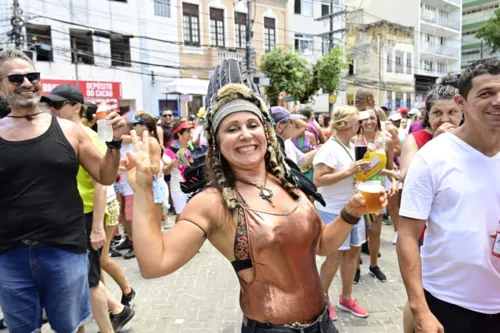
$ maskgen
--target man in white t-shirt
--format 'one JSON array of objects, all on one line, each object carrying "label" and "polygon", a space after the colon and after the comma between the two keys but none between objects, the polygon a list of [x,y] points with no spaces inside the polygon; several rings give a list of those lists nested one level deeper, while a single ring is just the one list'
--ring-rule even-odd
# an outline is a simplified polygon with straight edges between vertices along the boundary
[{"label": "man in white t-shirt", "polygon": [[301,136],[307,129],[307,123],[301,120],[302,116],[297,114],[292,114],[286,109],[280,106],[276,106],[271,108],[272,117],[275,124],[276,131],[284,140],[285,151],[286,157],[293,161],[298,167],[309,165],[311,165],[317,150],[316,149],[307,153],[303,153],[293,144],[292,139]]},{"label": "man in white t-shirt", "polygon": [[[459,82],[459,95],[455,96],[455,101],[464,111],[465,123],[458,129],[440,136],[419,150],[411,164],[405,182],[400,213],[401,219],[397,247],[401,271],[409,298],[409,304],[415,320],[415,333],[500,333],[500,258],[492,255],[493,238],[489,236],[497,230],[500,218],[500,60],[481,60],[471,65],[462,75]],[[418,249],[418,239],[427,220],[427,228],[420,256]]]}]

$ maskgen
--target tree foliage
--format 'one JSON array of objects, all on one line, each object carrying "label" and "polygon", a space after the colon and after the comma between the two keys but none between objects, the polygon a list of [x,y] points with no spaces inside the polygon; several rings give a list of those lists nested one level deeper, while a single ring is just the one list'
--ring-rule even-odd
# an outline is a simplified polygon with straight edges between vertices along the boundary
[{"label": "tree foliage", "polygon": [[338,47],[333,48],[316,63],[315,67],[315,71],[317,82],[318,87],[323,89],[325,93],[332,93],[339,89],[340,81],[342,74],[343,69],[348,67],[347,63],[344,61],[342,49]]},{"label": "tree foliage", "polygon": [[500,49],[500,9],[495,10],[495,15],[491,17],[488,21],[479,28],[476,34],[477,38],[484,39],[487,45],[492,48],[492,52],[495,52]]},{"label": "tree foliage", "polygon": [[295,100],[304,101],[309,101],[316,91],[313,86],[314,80],[313,76],[306,60],[300,56],[297,52],[290,48],[282,49],[279,48],[265,54],[262,58],[260,67],[262,72],[271,80],[271,86],[266,87],[266,94],[269,101],[272,105],[276,105],[277,100],[280,92],[284,91]]}]

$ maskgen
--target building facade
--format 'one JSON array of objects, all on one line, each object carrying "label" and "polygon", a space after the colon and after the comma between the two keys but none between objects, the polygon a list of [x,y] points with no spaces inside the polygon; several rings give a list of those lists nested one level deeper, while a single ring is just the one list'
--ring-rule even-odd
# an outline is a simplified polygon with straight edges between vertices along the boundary
[{"label": "building facade", "polygon": [[[248,12],[247,3],[242,1],[235,2],[230,0],[177,0],[177,10],[179,19],[178,38],[182,43],[180,47],[180,85],[183,81],[191,85],[193,91],[184,91],[191,96],[185,96],[182,105],[182,115],[196,114],[198,109],[204,105],[204,96],[195,92],[198,87],[208,86],[208,80],[213,69],[224,59],[236,59],[244,66],[246,66],[246,33],[247,29],[246,25]],[[258,74],[260,59],[266,52],[278,47],[286,47],[287,43],[285,31],[288,29],[286,11],[287,0],[259,0],[252,3],[253,32],[254,63]]]},{"label": "building facade", "polygon": [[354,105],[356,92],[360,87],[373,89],[376,104],[386,106],[390,109],[395,110],[400,107],[412,108],[415,99],[414,74],[414,61],[415,57],[414,38],[414,29],[385,21],[380,21],[364,25],[359,25],[349,31],[346,41],[347,58],[351,65],[349,75],[346,79],[348,84],[347,95],[347,101],[348,105]]},{"label": "building facade", "polygon": [[427,92],[431,85],[435,83],[436,79],[450,73],[460,72],[461,61],[462,0],[386,0],[382,1],[376,0],[347,0],[347,4],[353,9],[363,9],[363,23],[367,24],[383,20],[414,28],[415,59],[412,65],[415,79],[415,106],[420,108],[423,97]]},{"label": "building facade", "polygon": [[476,37],[477,30],[491,18],[495,15],[495,10],[500,8],[500,0],[463,0],[463,7],[462,11],[463,15],[462,20],[462,56],[461,67],[464,68],[468,66],[472,63],[482,58],[498,57],[500,53],[498,52],[493,53],[491,49],[487,46],[485,42]]},{"label": "building facade", "polygon": [[[333,46],[343,46],[346,32],[345,28],[346,24],[346,14],[344,0],[334,0],[332,5],[330,0],[323,0],[319,1],[309,0],[297,0],[288,2],[287,13],[290,28],[287,32],[288,43],[293,46],[296,51],[312,65],[328,52],[330,47],[330,19],[328,15],[333,14]],[[314,98],[315,111],[319,113],[328,112],[329,105],[328,100],[328,94],[322,94],[320,91]],[[345,104],[345,93],[339,91],[336,104]]]},{"label": "building facade", "polygon": [[[155,114],[168,104],[169,97],[162,92],[161,85],[179,77],[179,62],[177,24],[177,12],[172,6],[169,0],[144,1],[140,0],[112,0],[108,1],[92,0],[83,1],[71,0],[19,0],[20,6],[23,12],[22,16],[25,21],[23,50],[32,57],[38,70],[42,73],[43,94],[47,94],[52,88],[62,83],[76,84],[77,80],[86,99],[91,102],[100,102],[105,101],[120,108],[123,112],[133,109],[143,109]],[[10,0],[1,13],[1,19],[9,21],[13,14]],[[2,47],[12,46],[6,34],[10,27],[4,27],[2,31]],[[171,96],[170,107],[176,107],[176,96]]]}]

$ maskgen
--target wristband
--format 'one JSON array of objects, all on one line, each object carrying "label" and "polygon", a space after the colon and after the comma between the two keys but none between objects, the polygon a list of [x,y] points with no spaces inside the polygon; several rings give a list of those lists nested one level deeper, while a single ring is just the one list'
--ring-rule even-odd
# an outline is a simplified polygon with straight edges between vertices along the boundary
[{"label": "wristband", "polygon": [[360,220],[360,217],[356,217],[349,213],[345,207],[341,210],[340,215],[340,217],[347,223],[352,225],[356,225]]},{"label": "wristband", "polygon": [[120,150],[121,148],[123,139],[119,140],[114,140],[106,142],[107,147],[112,150]]}]

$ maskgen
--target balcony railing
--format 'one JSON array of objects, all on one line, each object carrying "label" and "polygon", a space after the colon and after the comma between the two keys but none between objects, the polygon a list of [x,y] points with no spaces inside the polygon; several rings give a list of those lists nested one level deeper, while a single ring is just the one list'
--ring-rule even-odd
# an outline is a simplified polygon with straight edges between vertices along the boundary
[{"label": "balcony railing", "polygon": [[456,4],[454,5],[459,6],[461,5],[461,1],[463,0],[443,0],[449,3]]},{"label": "balcony railing", "polygon": [[426,53],[430,53],[447,56],[450,57],[458,58],[460,56],[460,52],[458,48],[456,48],[445,46],[433,44],[423,43],[421,47],[421,51]]},{"label": "balcony railing", "polygon": [[420,68],[419,70],[419,74],[421,75],[425,75],[438,77],[442,77],[446,75],[448,73],[444,71],[432,70],[427,69],[423,68]]},{"label": "balcony railing", "polygon": [[422,11],[422,14],[421,19],[424,21],[439,25],[456,30],[460,30],[460,23],[453,20],[449,19],[440,18],[436,13],[426,11]]}]

